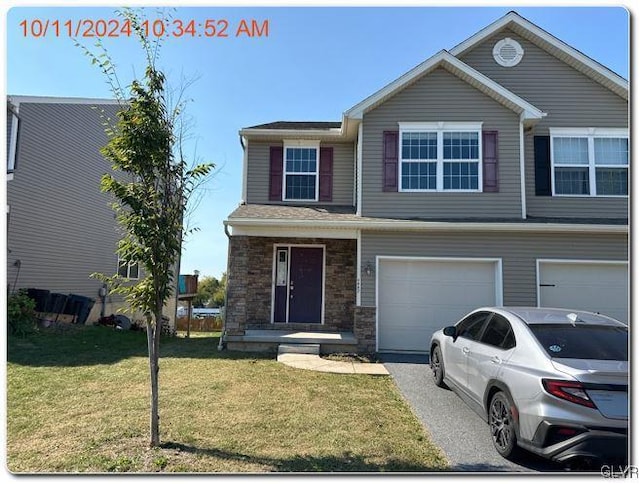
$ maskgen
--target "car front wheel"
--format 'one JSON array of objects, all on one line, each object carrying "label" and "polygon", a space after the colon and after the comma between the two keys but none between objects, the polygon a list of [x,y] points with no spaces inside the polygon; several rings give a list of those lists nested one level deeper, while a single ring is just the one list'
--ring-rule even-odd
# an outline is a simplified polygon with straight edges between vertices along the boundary
[{"label": "car front wheel", "polygon": [[506,458],[513,457],[517,449],[516,442],[516,436],[512,405],[507,395],[503,392],[499,391],[492,397],[489,409],[489,422],[490,430],[494,446],[500,455]]},{"label": "car front wheel", "polygon": [[445,387],[444,380],[443,382],[444,374],[444,364],[442,360],[441,350],[437,345],[432,352],[430,364],[432,371],[434,382],[438,387]]}]

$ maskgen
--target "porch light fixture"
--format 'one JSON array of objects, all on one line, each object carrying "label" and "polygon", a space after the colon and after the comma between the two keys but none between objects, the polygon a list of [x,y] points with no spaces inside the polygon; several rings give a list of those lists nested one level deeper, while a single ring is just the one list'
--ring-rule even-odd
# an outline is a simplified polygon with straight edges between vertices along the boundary
[{"label": "porch light fixture", "polygon": [[369,277],[374,275],[375,273],[375,268],[374,268],[372,263],[371,262],[367,262],[367,263],[363,270],[364,274]]}]

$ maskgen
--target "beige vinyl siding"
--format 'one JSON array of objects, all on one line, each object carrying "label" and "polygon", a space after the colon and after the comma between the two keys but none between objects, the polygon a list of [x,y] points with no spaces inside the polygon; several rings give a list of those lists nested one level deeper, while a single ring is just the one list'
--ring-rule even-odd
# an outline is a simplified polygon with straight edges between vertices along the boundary
[{"label": "beige vinyl siding", "polygon": [[[519,159],[519,117],[513,112],[452,74],[441,68],[421,78],[364,116],[363,121],[363,191],[362,214],[368,216],[407,218],[480,217],[494,217],[519,218],[521,214]],[[499,162],[499,193],[449,193],[383,192],[383,131],[398,130],[398,122],[441,122],[483,122],[482,130],[498,130]]]},{"label": "beige vinyl siding", "polygon": [[[119,238],[109,196],[100,191],[100,177],[111,168],[98,151],[107,141],[98,112],[87,104],[54,104],[20,103],[21,118],[17,168],[13,180],[7,184],[7,202],[10,207],[8,226],[7,282],[13,289],[14,281],[19,289],[33,287],[66,294],[73,293],[97,299],[101,282],[88,276],[94,272],[115,273],[117,269],[116,245]],[[103,104],[103,109],[113,115],[117,107]],[[21,263],[19,275],[15,263],[18,259]],[[108,300],[115,302],[120,298],[108,296]]]},{"label": "beige vinyl siding", "polygon": [[[628,104],[625,100],[568,65],[512,31],[505,29],[462,56],[460,59],[534,105],[548,114],[525,137],[525,147],[527,211],[529,216],[570,217],[607,217],[624,218],[628,216],[628,200],[624,198],[576,198],[535,196],[535,182],[533,144],[533,135],[549,135],[549,127],[628,127]],[[510,37],[520,43],[524,50],[524,57],[517,66],[510,68],[500,67],[493,58],[492,51],[494,44],[505,37]]]},{"label": "beige vinyl siding", "polygon": [[[282,142],[274,142],[254,141],[248,140],[247,194],[247,203],[259,204],[278,203],[269,200],[269,186],[270,146],[282,146]],[[333,147],[333,194],[331,202],[304,202],[305,204],[334,205],[352,206],[354,198],[354,143],[321,143],[320,147]]]},{"label": "beige vinyl siding", "polygon": [[[535,306],[537,290],[536,283],[536,258],[551,259],[628,260],[628,247],[626,235],[516,233],[460,232],[456,233],[434,232],[417,233],[413,232],[386,233],[380,232],[362,232],[362,264],[375,263],[377,256],[502,258],[503,276],[503,305],[514,305]],[[375,306],[375,276],[361,275],[361,305],[366,306]]]}]

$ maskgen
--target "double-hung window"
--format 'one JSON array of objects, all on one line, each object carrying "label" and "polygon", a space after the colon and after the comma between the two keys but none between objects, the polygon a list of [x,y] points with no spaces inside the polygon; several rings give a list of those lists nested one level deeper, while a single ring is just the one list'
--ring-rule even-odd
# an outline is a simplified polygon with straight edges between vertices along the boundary
[{"label": "double-hung window", "polygon": [[285,144],[284,149],[284,169],[283,200],[292,201],[318,201],[319,167],[319,143],[310,144],[297,142],[294,146]]},{"label": "double-hung window", "polygon": [[564,196],[628,196],[629,147],[628,129],[572,128],[550,128],[551,146],[552,176],[553,195]]},{"label": "double-hung window", "polygon": [[139,264],[136,262],[132,263],[128,263],[120,258],[118,261],[118,276],[129,279],[139,279]]},{"label": "double-hung window", "polygon": [[481,123],[400,123],[399,164],[400,191],[451,191],[472,192],[481,191],[482,170],[481,159],[482,148]]}]

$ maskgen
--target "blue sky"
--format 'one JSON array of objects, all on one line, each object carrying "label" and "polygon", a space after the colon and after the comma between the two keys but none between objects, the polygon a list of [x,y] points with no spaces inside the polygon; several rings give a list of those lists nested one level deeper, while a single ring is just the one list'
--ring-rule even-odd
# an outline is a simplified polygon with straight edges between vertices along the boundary
[{"label": "blue sky", "polygon": [[[186,242],[180,272],[190,273],[197,269],[201,274],[219,277],[226,268],[227,242],[222,222],[241,200],[242,156],[238,135],[239,128],[276,120],[318,120],[339,121],[344,111],[442,49],[450,49],[509,11],[514,10],[537,25],[628,79],[629,75],[629,13],[621,7],[451,7],[414,7],[226,8],[212,7],[177,8],[172,14],[174,18],[204,24],[206,19],[228,20],[227,38],[167,38],[163,45],[160,63],[175,86],[179,85],[181,78],[196,79],[186,93],[191,100],[188,111],[193,123],[188,149],[202,161],[214,162],[217,166],[216,174],[203,189],[201,202],[192,217],[192,223],[201,229]],[[7,94],[88,97],[111,97],[103,77],[66,35],[37,38],[25,35],[19,23],[36,19],[63,22],[83,18],[108,20],[115,18],[114,8],[14,7],[7,13]],[[125,83],[143,72],[144,66],[138,47],[133,39],[122,37],[103,40]],[[243,19],[269,22],[269,36],[260,38],[235,37],[236,28]],[[148,18],[156,18],[154,10],[148,7]],[[85,39],[87,47],[92,45],[92,39]]]}]

